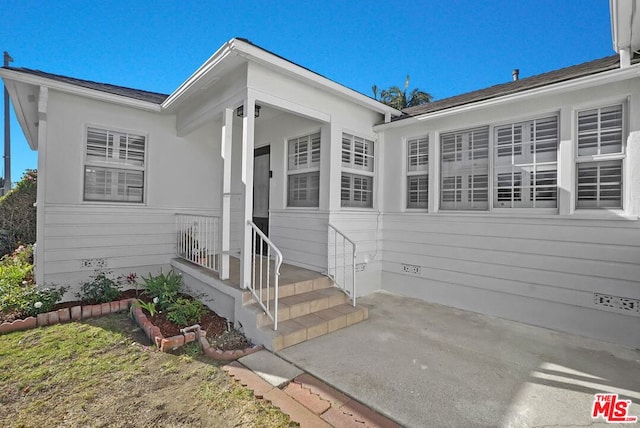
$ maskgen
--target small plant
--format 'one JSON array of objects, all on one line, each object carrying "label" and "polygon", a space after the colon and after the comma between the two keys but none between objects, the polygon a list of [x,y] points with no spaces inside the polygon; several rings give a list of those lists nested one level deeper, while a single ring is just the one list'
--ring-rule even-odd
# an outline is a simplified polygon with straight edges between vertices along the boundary
[{"label": "small plant", "polygon": [[63,295],[68,289],[68,287],[60,286],[53,286],[49,287],[46,287],[40,290],[36,288],[25,294],[25,301],[22,309],[22,313],[28,316],[34,316],[41,313],[52,311],[56,303],[62,300]]},{"label": "small plant", "polygon": [[183,298],[179,298],[168,308],[167,317],[169,320],[182,327],[190,326],[198,322],[206,313],[206,308],[200,301]]},{"label": "small plant", "polygon": [[90,278],[90,280],[81,284],[81,289],[77,296],[81,301],[91,301],[97,303],[105,303],[110,302],[118,298],[121,293],[120,286],[121,288],[120,279],[116,280],[110,278],[111,271],[106,271],[98,270]]},{"label": "small plant", "polygon": [[162,271],[159,275],[153,276],[150,273],[148,278],[143,277],[144,285],[144,289],[143,294],[158,299],[157,303],[159,310],[166,310],[169,306],[175,302],[178,297],[179,292],[182,285],[182,277],[171,270],[166,276]]},{"label": "small plant", "polygon": [[156,308],[157,298],[154,298],[154,301],[150,302],[145,302],[139,299],[135,302],[133,303],[132,307],[139,307],[146,311],[151,315],[149,316],[154,316],[159,312]]}]

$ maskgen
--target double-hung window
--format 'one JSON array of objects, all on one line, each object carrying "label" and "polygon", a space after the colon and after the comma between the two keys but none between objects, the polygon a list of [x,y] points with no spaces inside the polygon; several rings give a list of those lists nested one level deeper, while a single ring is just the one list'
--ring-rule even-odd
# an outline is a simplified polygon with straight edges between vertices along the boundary
[{"label": "double-hung window", "polygon": [[558,117],[553,116],[494,127],[494,170],[493,179],[494,183],[493,200],[493,208],[557,208],[557,158],[558,136]]},{"label": "double-hung window", "polygon": [[444,210],[488,210],[488,178],[489,126],[441,134],[441,175],[440,208]]},{"label": "double-hung window", "polygon": [[288,190],[287,205],[290,207],[319,207],[320,161],[320,132],[288,140]]},{"label": "double-hung window", "polygon": [[429,158],[428,154],[429,146],[429,141],[428,136],[415,138],[407,140],[407,208],[428,208],[428,168]]},{"label": "double-hung window", "polygon": [[341,207],[356,207],[373,208],[374,154],[374,142],[370,140],[349,134],[343,132],[342,139],[342,163],[341,186]]},{"label": "double-hung window", "polygon": [[142,135],[108,130],[88,126],[86,140],[84,185],[84,201],[101,201],[142,203],[144,199],[146,136]]},{"label": "double-hung window", "polygon": [[609,106],[580,111],[577,115],[577,163],[576,167],[577,181],[577,187],[576,208],[622,208],[622,196],[624,147],[623,140],[624,133],[623,122],[623,104]]}]

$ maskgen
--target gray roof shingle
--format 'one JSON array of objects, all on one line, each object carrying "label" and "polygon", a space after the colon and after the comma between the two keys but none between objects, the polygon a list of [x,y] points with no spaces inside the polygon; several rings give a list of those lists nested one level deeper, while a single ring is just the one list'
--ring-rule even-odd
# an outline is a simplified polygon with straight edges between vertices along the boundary
[{"label": "gray roof shingle", "polygon": [[159,93],[135,89],[109,84],[74,78],[21,67],[2,67],[10,70],[28,74],[61,82],[103,92],[126,97],[157,104],[161,104],[169,95]]},{"label": "gray roof shingle", "polygon": [[564,68],[506,83],[500,84],[483,89],[462,94],[439,100],[419,106],[411,107],[401,110],[405,114],[392,119],[395,121],[460,106],[541,87],[618,68],[619,64],[619,55],[613,55],[608,57]]}]

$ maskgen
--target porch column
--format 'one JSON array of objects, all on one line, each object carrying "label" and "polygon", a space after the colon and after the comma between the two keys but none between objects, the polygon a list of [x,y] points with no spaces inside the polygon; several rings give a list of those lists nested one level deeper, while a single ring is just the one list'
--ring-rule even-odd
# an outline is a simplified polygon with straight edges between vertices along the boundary
[{"label": "porch column", "polygon": [[225,280],[229,278],[229,262],[230,240],[231,192],[231,166],[232,150],[233,116],[233,109],[228,108],[224,110],[222,119],[221,156],[223,160],[222,187],[221,227],[221,259],[219,275],[221,280]]},{"label": "porch column", "polygon": [[251,275],[252,237],[252,231],[249,223],[253,218],[253,174],[254,152],[254,122],[255,98],[249,95],[245,99],[243,105],[243,117],[242,121],[243,125],[242,138],[242,173],[241,178],[244,188],[243,231],[243,244],[241,249],[242,259],[241,263],[240,280],[241,289],[250,287]]}]

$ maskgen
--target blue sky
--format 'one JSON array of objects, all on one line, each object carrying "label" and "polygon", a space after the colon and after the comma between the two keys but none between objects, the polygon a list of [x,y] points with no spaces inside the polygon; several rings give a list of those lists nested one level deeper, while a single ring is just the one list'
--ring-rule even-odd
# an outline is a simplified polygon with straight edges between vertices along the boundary
[{"label": "blue sky", "polygon": [[[7,50],[16,61],[10,65],[169,94],[226,41],[239,36],[355,90],[370,96],[373,83],[380,88],[403,84],[406,74],[411,75],[411,86],[428,92],[438,99],[509,81],[513,68],[519,68],[521,78],[614,54],[611,41],[608,0],[426,0],[403,2],[390,0],[310,1],[139,1],[135,0],[83,1],[1,0],[0,5],[0,50]],[[31,152],[14,117],[12,121],[12,179],[17,182],[25,168],[36,168],[36,152]]]}]

